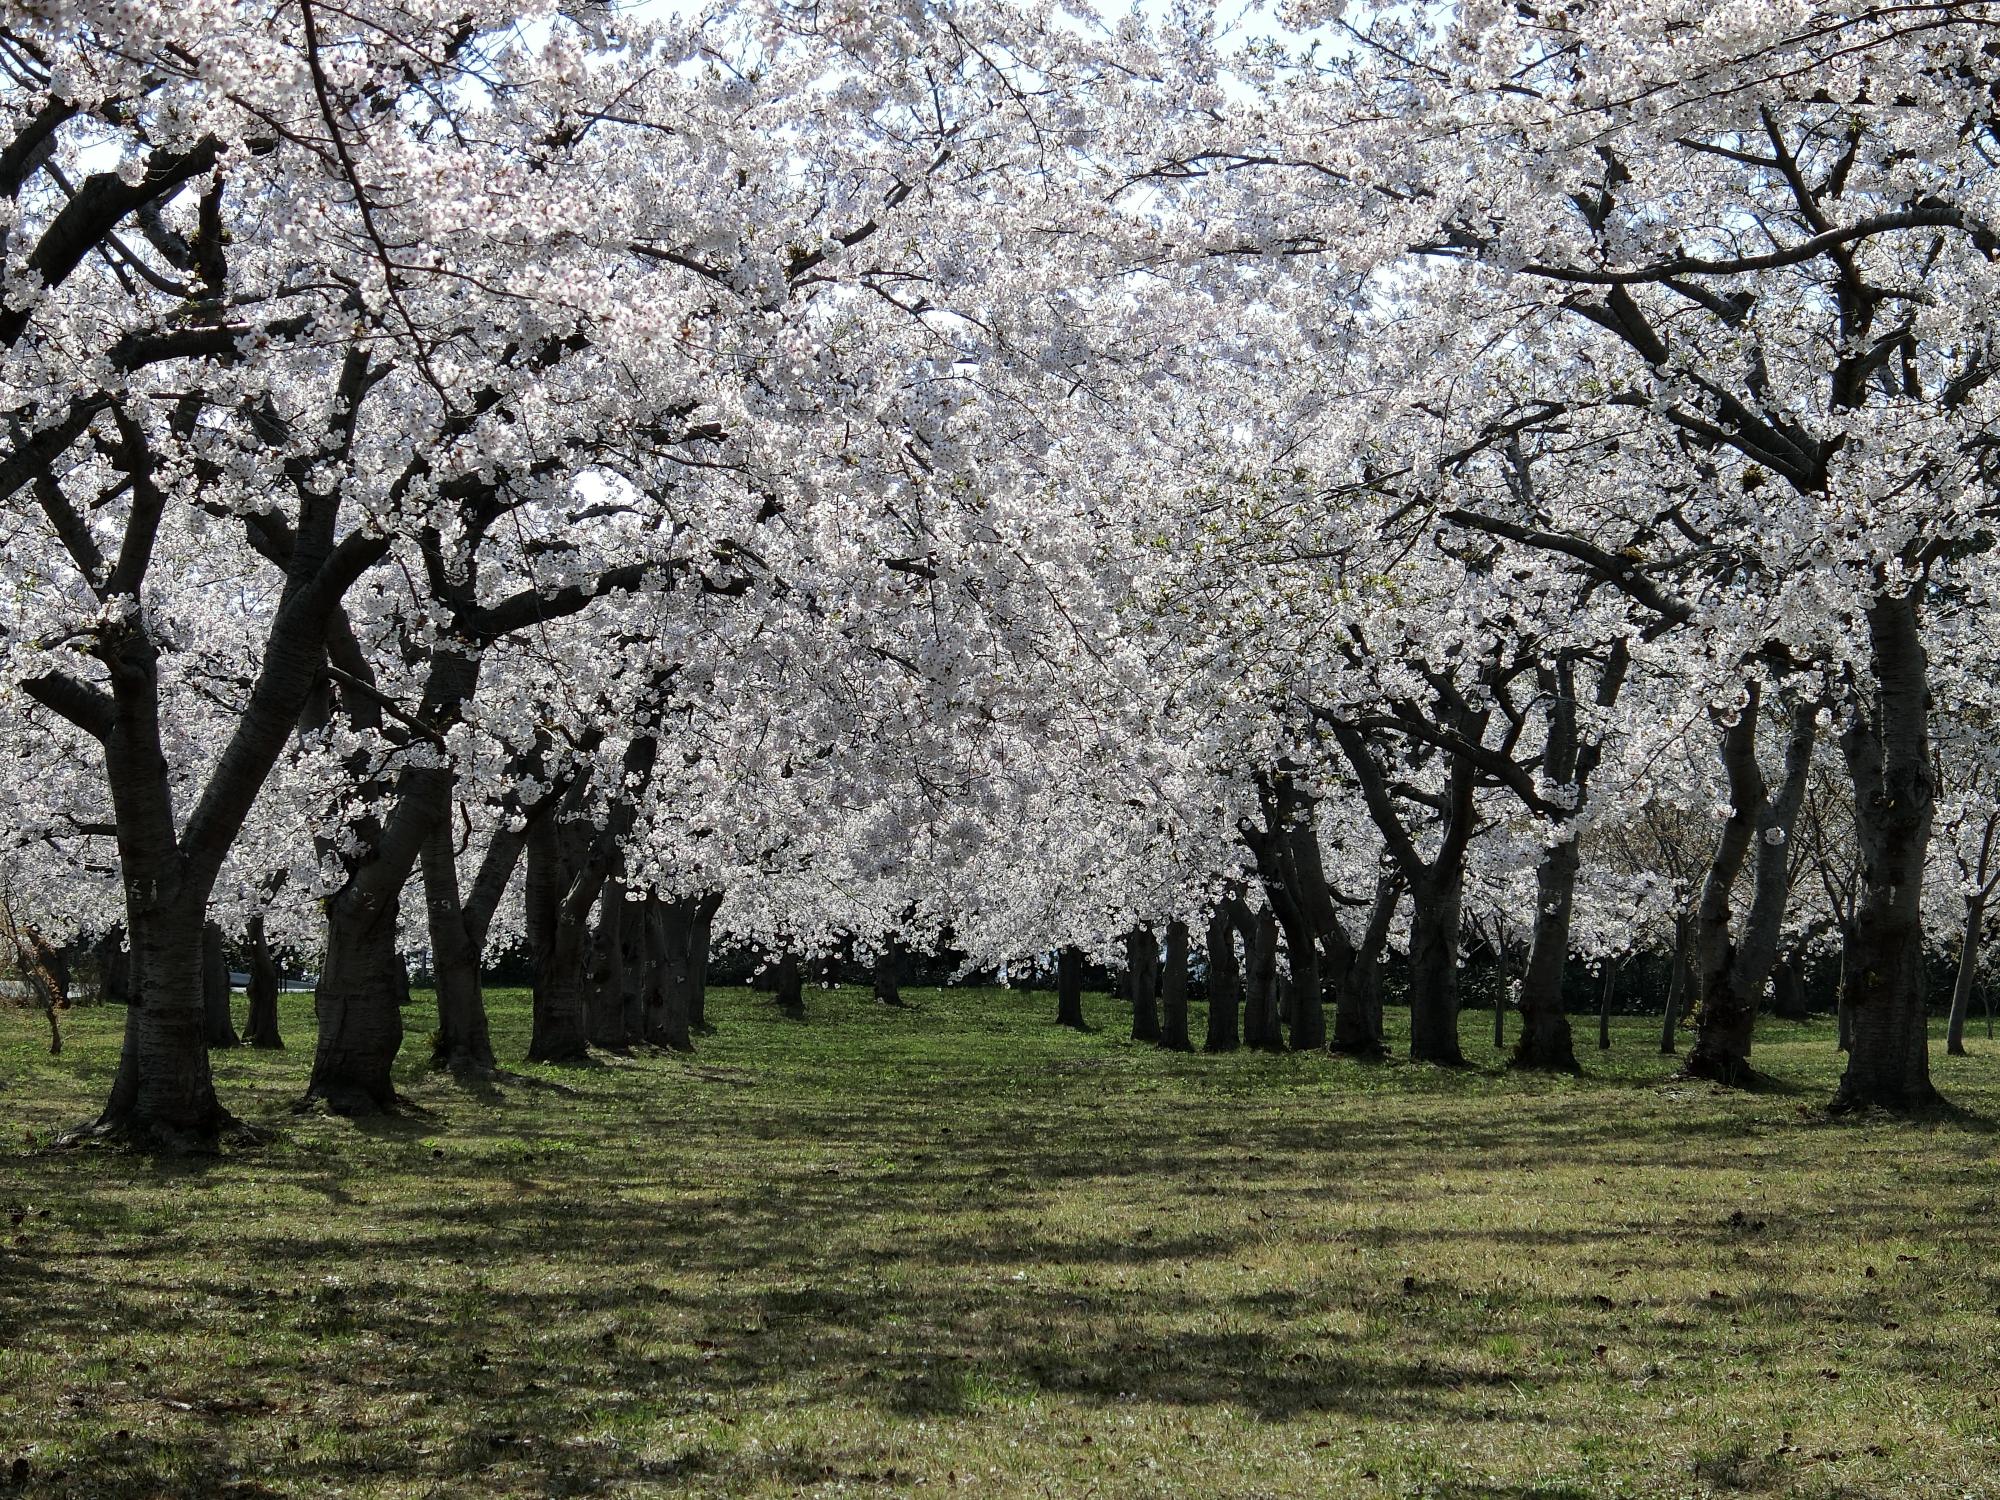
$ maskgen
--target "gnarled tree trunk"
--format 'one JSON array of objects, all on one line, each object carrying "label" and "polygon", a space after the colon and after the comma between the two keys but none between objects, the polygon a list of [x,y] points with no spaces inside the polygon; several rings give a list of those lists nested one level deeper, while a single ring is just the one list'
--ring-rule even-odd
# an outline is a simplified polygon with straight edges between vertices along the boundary
[{"label": "gnarled tree trunk", "polygon": [[1244,1044],[1250,1048],[1274,1051],[1283,1049],[1283,1039],[1279,1026],[1277,995],[1279,981],[1277,968],[1280,928],[1275,915],[1267,904],[1252,914],[1245,911],[1245,980],[1243,1034]]}]

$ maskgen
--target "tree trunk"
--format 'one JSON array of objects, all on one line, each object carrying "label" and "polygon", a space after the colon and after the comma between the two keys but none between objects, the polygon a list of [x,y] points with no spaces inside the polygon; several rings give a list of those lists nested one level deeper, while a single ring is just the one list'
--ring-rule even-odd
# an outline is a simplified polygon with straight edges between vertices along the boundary
[{"label": "tree trunk", "polygon": [[1676,916],[1675,935],[1659,1050],[1662,1055],[1674,1055],[1677,1050],[1677,1030],[1682,1006],[1689,988],[1690,935],[1691,923],[1686,916]]},{"label": "tree trunk", "polygon": [[624,885],[618,880],[605,881],[598,901],[598,917],[589,939],[587,1022],[587,1037],[592,1046],[616,1052],[629,1052],[633,1037],[626,1031],[625,921],[628,903],[624,899]]},{"label": "tree trunk", "polygon": [[129,1002],[131,990],[129,972],[129,959],[126,951],[123,927],[114,927],[98,938],[93,947],[99,971],[99,995],[102,1002],[123,1005]]},{"label": "tree trunk", "polygon": [[1189,959],[1190,934],[1185,922],[1174,920],[1167,928],[1160,993],[1161,1013],[1161,1045],[1168,1050],[1185,1052],[1191,1050],[1188,1020]]},{"label": "tree trunk", "polygon": [[1771,976],[1772,1012],[1777,1019],[1802,1022],[1809,1018],[1803,978],[1803,955],[1795,950],[1788,952],[1774,965]]},{"label": "tree trunk", "polygon": [[1082,952],[1074,946],[1065,946],[1057,954],[1056,972],[1058,1005],[1055,1023],[1081,1031],[1088,1031],[1082,1007],[1082,995],[1084,960]]},{"label": "tree trunk", "polygon": [[688,941],[687,976],[687,998],[690,1031],[697,1034],[712,1034],[714,1029],[706,1016],[706,974],[712,939],[713,920],[724,899],[722,891],[711,891],[696,900]]},{"label": "tree trunk", "polygon": [[902,965],[902,952],[900,942],[894,933],[884,936],[876,952],[872,976],[873,998],[879,1003],[896,1007],[904,1006],[900,991],[900,976]]},{"label": "tree trunk", "polygon": [[279,1010],[280,976],[266,937],[264,915],[260,912],[249,919],[247,931],[248,968],[246,1041],[254,1048],[277,1050],[284,1046],[280,1030]]},{"label": "tree trunk", "polygon": [[1964,1032],[1976,979],[1980,950],[1981,928],[1986,897],[1975,894],[1965,897],[1965,918],[1956,970],[1947,1036],[1947,1055],[1965,1055]]},{"label": "tree trunk", "polygon": [[1157,1043],[1162,1039],[1158,1001],[1158,986],[1160,961],[1158,940],[1150,929],[1142,925],[1131,930],[1126,937],[1127,963],[1127,989],[1132,1011],[1132,1040]]},{"label": "tree trunk", "polygon": [[421,864],[438,1020],[431,1065],[480,1077],[497,1071],[484,999],[480,964],[482,944],[474,941],[460,893],[450,821],[441,819],[424,842]]},{"label": "tree trunk", "polygon": [[804,971],[802,961],[790,949],[786,949],[775,961],[772,967],[775,1005],[787,1015],[796,1019],[804,1019],[806,1012],[803,988]]},{"label": "tree trunk", "polygon": [[563,825],[561,808],[529,829],[524,897],[533,971],[532,1031],[528,1058],[532,1061],[574,1065],[588,1060],[588,1003],[585,971],[587,928],[581,917],[569,911],[572,883],[565,855],[576,845],[575,833]]},{"label": "tree trunk", "polygon": [[1919,1109],[1937,1102],[1928,1067],[1928,1028],[1923,981],[1922,884],[1933,814],[1934,770],[1928,739],[1928,672],[1914,597],[1883,597],[1869,611],[1871,659],[1875,680],[1873,701],[1855,706],[1840,742],[1852,786],[1860,871],[1860,890],[1843,996],[1849,1015],[1849,1061],[1832,1103],[1842,1110],[1872,1105],[1895,1110]]},{"label": "tree trunk", "polygon": [[232,1011],[232,988],[222,932],[218,924],[211,921],[202,924],[201,959],[205,1042],[211,1048],[234,1048],[242,1044],[234,1025]]},{"label": "tree trunk", "polygon": [[1610,1021],[1617,984],[1624,962],[1622,958],[1615,958],[1608,963],[1601,993],[1599,1012],[1598,1045],[1601,1051],[1609,1051],[1611,1047],[1611,1032]]},{"label": "tree trunk", "polygon": [[321,1099],[335,1114],[360,1115],[392,1110],[396,1102],[391,1072],[403,1035],[397,980],[402,961],[397,949],[397,905],[370,901],[368,886],[350,887],[327,900],[327,943],[314,1004],[320,1030],[306,1100]]},{"label": "tree trunk", "polygon": [[1430,878],[1412,888],[1413,910],[1409,952],[1411,1030],[1410,1053],[1412,1060],[1460,1067],[1464,1062],[1458,1031],[1458,945],[1461,915],[1463,868],[1455,864],[1430,871]]},{"label": "tree trunk", "polygon": [[1239,1014],[1242,984],[1236,948],[1236,930],[1229,900],[1215,906],[1206,933],[1208,1013],[1204,1050],[1211,1053],[1234,1051],[1240,1046]]},{"label": "tree trunk", "polygon": [[[1525,1069],[1574,1073],[1580,1071],[1563,997],[1563,980],[1567,962],[1575,887],[1580,867],[1580,851],[1568,828],[1560,829],[1565,836],[1545,849],[1537,870],[1537,905],[1527,966],[1520,992],[1521,1033],[1512,1058],[1513,1065]],[[1496,1011],[1505,1003],[1496,999]]]},{"label": "tree trunk", "polygon": [[1277,961],[1279,941],[1279,924],[1267,903],[1249,918],[1245,935],[1246,950],[1243,1037],[1245,1046],[1261,1050],[1282,1050],[1283,1040],[1279,1025],[1277,997],[1278,987]]},{"label": "tree trunk", "polygon": [[[1709,869],[1695,915],[1695,946],[1698,999],[1695,1043],[1687,1059],[1686,1073],[1730,1085],[1752,1084],[1759,1078],[1749,1061],[1757,1007],[1777,954],[1790,885],[1790,837],[1804,793],[1817,727],[1817,705],[1804,699],[1794,703],[1786,748],[1786,772],[1778,794],[1770,795],[1754,751],[1761,693],[1754,680],[1746,686],[1747,700],[1723,735],[1722,757],[1730,791],[1730,811]],[[1731,934],[1732,889],[1755,846],[1751,902],[1739,937]]]}]

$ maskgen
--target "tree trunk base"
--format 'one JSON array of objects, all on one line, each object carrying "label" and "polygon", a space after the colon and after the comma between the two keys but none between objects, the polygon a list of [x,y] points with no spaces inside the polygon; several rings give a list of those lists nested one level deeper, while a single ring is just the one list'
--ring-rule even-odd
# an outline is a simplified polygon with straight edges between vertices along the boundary
[{"label": "tree trunk base", "polygon": [[499,1077],[498,1061],[488,1052],[482,1053],[476,1049],[439,1043],[433,1049],[429,1065],[433,1071],[446,1071],[459,1078],[489,1081]]},{"label": "tree trunk base", "polygon": [[1203,1049],[1205,1053],[1216,1055],[1233,1052],[1240,1049],[1242,1043],[1237,1039],[1230,1039],[1220,1041],[1212,1040],[1205,1042]]},{"label": "tree trunk base", "polygon": [[593,1065],[594,1059],[587,1044],[579,1044],[554,1046],[538,1049],[531,1048],[527,1056],[528,1062],[567,1067],[587,1067]]},{"label": "tree trunk base", "polygon": [[336,1082],[312,1085],[305,1096],[293,1108],[293,1114],[310,1113],[316,1105],[323,1105],[329,1114],[346,1118],[361,1118],[398,1113],[399,1097],[391,1090],[385,1095],[360,1084]]},{"label": "tree trunk base", "polygon": [[1872,1090],[1865,1094],[1850,1090],[1844,1081],[1826,1107],[1831,1115],[1845,1115],[1871,1109],[1902,1116],[1916,1116],[1953,1113],[1953,1108],[1937,1090],[1927,1082],[1916,1088],[1892,1091]]},{"label": "tree trunk base", "polygon": [[1689,1079],[1697,1079],[1736,1089],[1755,1090],[1770,1085],[1770,1078],[1750,1065],[1746,1057],[1724,1054],[1707,1054],[1698,1049],[1689,1054],[1683,1067],[1682,1076]]},{"label": "tree trunk base", "polygon": [[218,1106],[212,1118],[195,1127],[171,1126],[149,1120],[130,1110],[111,1111],[57,1135],[51,1144],[64,1149],[92,1146],[112,1147],[152,1156],[216,1155],[225,1141],[248,1145],[261,1144],[264,1136]]},{"label": "tree trunk base", "polygon": [[1343,1057],[1359,1061],[1376,1062],[1386,1061],[1389,1056],[1389,1049],[1381,1041],[1372,1039],[1359,1042],[1345,1042],[1337,1038],[1328,1044],[1325,1050],[1332,1056]]},{"label": "tree trunk base", "polygon": [[1461,1049],[1457,1045],[1448,1046],[1440,1045],[1420,1047],[1413,1045],[1410,1052],[1410,1061],[1449,1068],[1462,1068],[1468,1065]]},{"label": "tree trunk base", "polygon": [[1508,1060],[1508,1067],[1516,1071],[1576,1075],[1581,1075],[1583,1070],[1571,1047],[1547,1048],[1529,1046],[1525,1035]]}]

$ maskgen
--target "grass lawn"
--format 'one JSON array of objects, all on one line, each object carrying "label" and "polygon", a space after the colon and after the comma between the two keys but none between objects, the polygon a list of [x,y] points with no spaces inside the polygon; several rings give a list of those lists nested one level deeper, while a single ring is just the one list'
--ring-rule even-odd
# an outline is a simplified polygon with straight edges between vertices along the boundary
[{"label": "grass lawn", "polygon": [[[764,997],[724,990],[710,1000],[720,1030],[693,1059],[649,1055],[576,1072],[531,1067],[477,1090],[418,1070],[425,1011],[411,1010],[406,1117],[361,1123],[287,1113],[310,1063],[309,1000],[286,998],[287,1053],[218,1055],[224,1100],[270,1138],[208,1162],[160,1162],[39,1144],[96,1109],[115,1061],[117,1011],[70,1012],[65,1055],[50,1060],[38,1013],[0,1012],[0,1496],[1042,1495],[2000,1497],[2000,1043],[1933,1065],[1965,1119],[1926,1126],[1821,1114],[1838,1065],[1828,1025],[1766,1025],[1757,1059],[1794,1089],[1748,1097],[1674,1081],[1647,1019],[1625,1022],[1582,1080],[1521,1079],[1500,1072],[1477,1013],[1463,1027],[1478,1066],[1462,1073],[1291,1056],[1173,1057],[1123,1041],[1112,1001],[1087,1001],[1105,1031],[1082,1037],[1048,1026],[1049,995],[913,992],[914,1011],[885,1010],[858,992],[810,992],[807,1022],[784,1021]],[[493,996],[501,1056],[525,1051],[526,998]]]}]

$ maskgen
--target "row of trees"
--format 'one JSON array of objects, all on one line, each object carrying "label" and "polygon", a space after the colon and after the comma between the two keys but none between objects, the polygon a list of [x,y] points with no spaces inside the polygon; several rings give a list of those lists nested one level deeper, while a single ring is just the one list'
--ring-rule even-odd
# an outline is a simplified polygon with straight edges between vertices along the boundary
[{"label": "row of trees", "polygon": [[1157,24],[979,2],[852,15],[764,0],[647,22],[586,0],[539,11],[452,2],[131,5],[40,0],[0,6],[5,293],[0,313],[0,506],[11,586],[0,621],[7,887],[37,933],[127,953],[127,1042],[100,1130],[203,1139],[227,1122],[208,1075],[203,933],[318,970],[312,1095],[345,1112],[391,1107],[406,954],[437,976],[440,1063],[490,1068],[480,966],[511,946],[533,962],[536,1058],[691,1036],[712,941],[756,944],[789,992],[813,953],[954,946],[979,966],[1051,969],[1069,1009],[1085,959],[1123,961],[1179,1039],[1192,952],[1220,990],[1245,985],[1244,1041],[1270,1041],[1283,973],[1292,1046],[1379,1051],[1384,963],[1406,972],[1414,1057],[1456,1063],[1461,955],[1473,940],[1517,965],[1522,1066],[1575,1067],[1562,983],[1571,964],[1670,950],[1700,1075],[1747,1080],[1755,1009],[1775,969],[1837,951],[1847,1062],[1838,1103],[1912,1108],[1932,1100],[1922,968],[1933,947],[1958,950],[1960,1027],[2000,866],[1991,746],[1996,102],[1984,15],[1955,7],[1773,9],[1706,25],[1666,0],[1424,12],[1304,4],[1233,29],[1191,10]]}]

